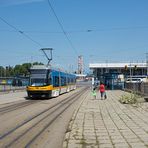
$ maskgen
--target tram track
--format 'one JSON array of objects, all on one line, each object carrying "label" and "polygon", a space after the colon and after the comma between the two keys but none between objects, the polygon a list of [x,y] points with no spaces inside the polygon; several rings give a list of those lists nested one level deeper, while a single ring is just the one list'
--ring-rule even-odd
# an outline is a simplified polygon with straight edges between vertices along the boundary
[{"label": "tram track", "polygon": [[12,103],[1,104],[6,106],[2,107],[1,106],[0,104],[0,115],[2,115],[9,112],[14,111],[21,108],[34,104],[39,103],[44,100],[29,100],[25,101],[17,101],[14,103],[10,102]]},{"label": "tram track", "polygon": [[0,115],[2,115],[9,112],[14,111],[21,108],[34,104],[41,102],[43,100],[36,100],[38,101],[34,100],[30,100],[28,101],[21,101],[20,103],[16,103],[11,105],[0,108]]},{"label": "tram track", "polygon": [[[18,147],[24,147],[25,144],[25,147],[30,147],[38,137],[54,122],[62,113],[68,109],[68,107],[72,105],[80,96],[84,94],[84,92],[89,88],[86,88],[82,90],[81,91],[74,94],[69,97],[67,97],[59,102],[37,114],[30,118],[25,121],[19,125],[8,131],[7,132],[0,135],[0,146],[9,147],[13,147],[15,144],[15,147],[18,143]],[[27,138],[31,136],[31,138]],[[21,144],[20,142],[21,140]],[[23,142],[23,145],[22,144]]]}]

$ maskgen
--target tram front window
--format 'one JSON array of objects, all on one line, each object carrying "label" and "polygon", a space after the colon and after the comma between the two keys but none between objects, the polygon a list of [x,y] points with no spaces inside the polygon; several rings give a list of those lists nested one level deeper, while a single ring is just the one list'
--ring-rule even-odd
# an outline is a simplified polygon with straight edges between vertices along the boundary
[{"label": "tram front window", "polygon": [[47,85],[46,81],[47,83],[47,80],[43,78],[34,78],[32,79],[31,80],[31,86],[43,86]]}]

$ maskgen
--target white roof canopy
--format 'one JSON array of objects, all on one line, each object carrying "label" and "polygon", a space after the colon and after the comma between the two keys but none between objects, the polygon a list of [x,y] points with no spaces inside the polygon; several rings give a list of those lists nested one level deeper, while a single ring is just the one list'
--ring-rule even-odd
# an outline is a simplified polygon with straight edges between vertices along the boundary
[{"label": "white roof canopy", "polygon": [[124,68],[125,66],[130,67],[134,67],[136,65],[138,67],[142,67],[140,68],[147,67],[147,64],[145,63],[90,63],[89,66],[89,68]]}]

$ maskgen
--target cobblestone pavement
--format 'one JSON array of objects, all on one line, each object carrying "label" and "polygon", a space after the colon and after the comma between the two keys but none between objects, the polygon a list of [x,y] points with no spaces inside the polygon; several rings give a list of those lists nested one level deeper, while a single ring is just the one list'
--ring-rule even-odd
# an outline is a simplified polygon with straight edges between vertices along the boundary
[{"label": "cobblestone pavement", "polygon": [[101,100],[99,95],[95,100],[90,92],[86,93],[80,106],[73,116],[73,117],[69,125],[69,129],[67,131],[63,145],[63,148],[148,148],[148,103],[146,102],[141,103],[134,105],[121,104],[119,101],[120,96],[124,94],[125,92],[118,90],[113,91],[107,91],[108,98],[105,100]]}]

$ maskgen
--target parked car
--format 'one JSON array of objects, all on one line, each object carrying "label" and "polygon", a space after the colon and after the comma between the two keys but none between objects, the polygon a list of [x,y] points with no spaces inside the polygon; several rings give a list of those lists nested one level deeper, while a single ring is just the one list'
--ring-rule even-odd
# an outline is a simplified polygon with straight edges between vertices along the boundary
[{"label": "parked car", "polygon": [[126,83],[139,83],[143,82],[142,78],[127,78]]}]

